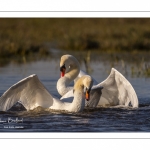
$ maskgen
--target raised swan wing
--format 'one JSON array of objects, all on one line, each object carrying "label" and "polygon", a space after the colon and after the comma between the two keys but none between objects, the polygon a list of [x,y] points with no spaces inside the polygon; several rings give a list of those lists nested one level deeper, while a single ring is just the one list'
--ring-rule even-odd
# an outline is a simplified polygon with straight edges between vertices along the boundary
[{"label": "raised swan wing", "polygon": [[138,107],[138,99],[135,91],[129,81],[119,72],[116,69],[112,68],[111,72],[107,79],[102,82],[96,86],[102,86],[103,88],[101,97],[99,102],[98,105],[103,105],[104,102],[108,102],[108,105],[123,105],[128,106],[131,101],[131,103],[132,107]]},{"label": "raised swan wing", "polygon": [[[133,107],[138,107],[138,99],[136,93],[134,89],[130,83],[120,72],[113,68],[112,67],[110,75],[102,82],[98,84],[93,86],[91,92],[90,101],[86,102],[86,106],[94,107],[99,106],[108,106],[123,105],[128,106],[131,101],[132,108]],[[80,71],[79,77],[80,77],[84,74],[86,74],[87,73],[82,73],[82,71]],[[102,88],[104,89],[101,89]]]},{"label": "raised swan wing", "polygon": [[12,86],[0,97],[0,111],[6,111],[10,109],[16,102],[20,101],[24,106],[27,110],[29,110],[33,109],[38,106],[42,106],[42,107],[46,108],[50,107],[53,103],[53,98],[52,96],[40,81],[37,76],[37,75],[33,74],[35,75],[28,76],[30,77],[25,78]]}]

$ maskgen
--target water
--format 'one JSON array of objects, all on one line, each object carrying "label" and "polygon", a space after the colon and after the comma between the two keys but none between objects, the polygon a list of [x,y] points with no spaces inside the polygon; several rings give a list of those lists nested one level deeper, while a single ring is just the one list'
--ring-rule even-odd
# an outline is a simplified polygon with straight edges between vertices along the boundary
[{"label": "water", "polygon": [[[130,82],[133,86],[136,92],[139,99],[139,108],[135,109],[128,107],[119,107],[97,108],[93,109],[85,108],[83,112],[79,113],[68,113],[64,111],[55,111],[44,109],[40,107],[28,112],[23,109],[25,108],[20,108],[21,106],[16,105],[11,111],[5,112],[0,112],[0,132],[150,132],[150,92],[150,78],[142,76],[132,76],[130,69],[132,65],[131,63],[125,62],[126,66],[126,70],[120,62],[113,65],[116,69],[122,73]],[[60,97],[56,89],[56,82],[60,76],[59,65],[59,57],[54,59],[41,60],[34,62],[18,64],[12,62],[6,66],[0,68],[0,96],[12,85],[22,79],[32,74],[37,74],[42,83],[44,84],[51,93],[58,97]],[[110,61],[103,61],[99,59],[92,59],[90,65],[90,73],[96,80],[100,82],[107,78],[111,69],[112,65]],[[81,61],[81,66],[82,70],[86,71],[85,64]]]}]

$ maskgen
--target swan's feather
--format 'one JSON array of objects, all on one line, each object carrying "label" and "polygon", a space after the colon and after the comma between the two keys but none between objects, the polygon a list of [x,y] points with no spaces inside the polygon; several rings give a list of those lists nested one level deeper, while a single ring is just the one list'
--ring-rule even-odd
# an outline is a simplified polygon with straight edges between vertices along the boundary
[{"label": "swan's feather", "polygon": [[130,102],[133,107],[138,107],[138,99],[135,91],[129,81],[119,72],[116,69],[112,68],[111,72],[107,79],[102,82],[96,86],[102,86],[103,88],[101,98],[98,105],[103,105],[103,103],[104,101],[111,105],[111,106],[116,105],[123,105],[128,106]]},{"label": "swan's feather", "polygon": [[19,101],[20,102],[22,103],[24,107],[28,110],[33,109],[38,106],[42,106],[42,107],[46,108],[50,107],[53,103],[53,99],[52,96],[40,81],[37,76],[38,75],[32,75],[20,81],[9,88],[0,98],[0,111],[6,111],[10,109],[15,103]]}]

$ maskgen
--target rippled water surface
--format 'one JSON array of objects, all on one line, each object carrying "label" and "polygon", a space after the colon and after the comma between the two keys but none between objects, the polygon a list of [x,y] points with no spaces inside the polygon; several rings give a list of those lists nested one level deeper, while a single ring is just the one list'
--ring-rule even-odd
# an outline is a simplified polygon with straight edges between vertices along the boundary
[{"label": "rippled water surface", "polygon": [[[116,69],[120,71],[130,82],[133,86],[136,92],[139,99],[139,108],[135,109],[128,107],[119,107],[99,108],[93,109],[85,108],[83,112],[79,113],[68,113],[64,111],[56,111],[44,109],[39,107],[34,110],[28,112],[24,110],[23,106],[19,106],[18,104],[8,112],[0,112],[0,131],[3,132],[60,132],[149,132],[150,130],[150,81],[150,77],[134,76],[131,75],[131,64],[126,63],[126,70],[121,62],[113,65]],[[59,59],[49,59],[45,60],[40,60],[35,62],[19,64],[15,64],[12,62],[6,66],[0,68],[0,96],[12,85],[22,79],[32,74],[37,74],[39,78],[51,93],[58,97],[60,97],[56,89],[56,82],[60,76],[59,67]],[[97,60],[91,60],[90,67],[90,73],[96,80],[100,82],[107,78],[111,69],[112,65],[110,62]],[[86,72],[86,66],[81,60],[81,68]]]}]

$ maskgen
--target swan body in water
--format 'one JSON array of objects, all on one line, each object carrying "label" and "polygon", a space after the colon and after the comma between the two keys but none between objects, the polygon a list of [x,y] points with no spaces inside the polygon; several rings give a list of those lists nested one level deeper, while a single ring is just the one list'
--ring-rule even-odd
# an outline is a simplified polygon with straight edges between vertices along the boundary
[{"label": "swan body in water", "polygon": [[[92,87],[90,96],[90,100],[86,102],[86,106],[92,107],[103,106],[113,106],[120,105],[129,106],[130,102],[132,106],[133,107],[138,107],[138,99],[136,93],[134,89],[130,83],[120,72],[113,68],[112,68],[109,76],[105,80],[100,83],[99,83],[94,79],[93,78],[94,83],[93,87]],[[60,64],[61,77],[58,81],[57,83],[57,87],[58,93],[62,96],[61,100],[62,99],[73,96],[73,90],[72,92],[73,87],[68,86],[74,79],[74,84],[78,79],[84,75],[86,75],[86,73],[81,70],[80,69],[80,65],[78,61],[74,56],[70,55],[64,55],[61,57]],[[101,88],[103,88],[102,91],[96,90]]]},{"label": "swan body in water", "polygon": [[70,100],[66,99],[63,101],[64,100],[60,100],[49,93],[45,86],[42,84],[38,78],[38,76],[34,74],[35,75],[30,75],[29,77],[25,78],[12,86],[0,97],[0,111],[6,111],[10,109],[13,105],[19,101],[27,110],[31,110],[39,106],[43,107],[44,108],[48,108],[58,110],[65,110],[71,112],[80,112],[84,109],[85,103],[85,99],[88,100],[89,98],[91,88],[93,84],[93,81],[91,77],[87,75],[82,76],[75,84],[73,89],[74,93],[73,92],[74,97]]}]

